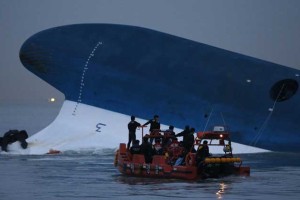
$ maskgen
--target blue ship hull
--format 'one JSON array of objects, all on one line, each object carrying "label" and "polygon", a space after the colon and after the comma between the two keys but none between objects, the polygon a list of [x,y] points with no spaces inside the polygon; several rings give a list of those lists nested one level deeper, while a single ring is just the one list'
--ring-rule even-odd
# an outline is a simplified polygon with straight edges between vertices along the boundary
[{"label": "blue ship hull", "polygon": [[29,38],[22,46],[20,52],[20,60],[27,69],[62,92],[67,100],[86,104],[128,115],[135,115],[140,118],[149,119],[155,114],[160,115],[161,123],[174,125],[179,128],[189,125],[201,132],[206,126],[209,119],[209,125],[222,124],[226,123],[231,129],[232,141],[275,151],[300,151],[300,97],[298,89],[299,79],[299,70],[268,62],[182,38],[152,30],[133,26],[104,24],[79,24],[53,28],[38,33]]}]

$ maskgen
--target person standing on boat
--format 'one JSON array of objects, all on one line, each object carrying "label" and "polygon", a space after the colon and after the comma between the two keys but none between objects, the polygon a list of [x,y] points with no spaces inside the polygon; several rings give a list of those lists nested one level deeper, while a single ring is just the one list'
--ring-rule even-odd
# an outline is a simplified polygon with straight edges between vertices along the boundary
[{"label": "person standing on boat", "polygon": [[131,149],[130,148],[131,141],[132,142],[136,140],[136,131],[137,127],[141,126],[141,124],[135,121],[135,116],[131,116],[131,120],[128,124],[129,136],[128,144],[127,145],[127,149]]},{"label": "person standing on boat", "polygon": [[165,132],[164,130],[164,135],[167,136],[175,136],[174,127],[175,126],[171,125],[169,126],[169,130],[168,128]]},{"label": "person standing on boat", "polygon": [[204,160],[205,160],[205,158],[210,156],[208,144],[209,143],[205,140],[204,140],[202,145],[199,145],[199,146],[196,153],[196,160],[197,166],[201,168]]},{"label": "person standing on boat", "polygon": [[188,153],[190,150],[191,143],[195,142],[194,141],[194,136],[193,136],[195,129],[193,128],[190,129],[189,125],[186,125],[184,130],[181,132],[175,135],[177,137],[181,137],[181,136],[183,137],[182,144],[184,148],[185,148]]},{"label": "person standing on boat", "polygon": [[[151,119],[144,124],[142,125],[145,126],[147,125],[150,124],[149,133],[150,131],[150,136],[159,135],[160,127],[159,117],[158,115],[154,115],[154,117],[155,118]],[[150,142],[152,145],[153,139],[153,138],[150,138]]]},{"label": "person standing on boat", "polygon": [[186,125],[184,130],[181,132],[175,135],[175,137],[179,137],[183,136],[184,138],[184,136],[189,134],[190,130],[190,129],[189,125]]},{"label": "person standing on boat", "polygon": [[146,137],[143,137],[143,141],[141,145],[141,152],[144,156],[145,160],[146,163],[150,163],[152,162],[153,150],[152,145],[149,141],[148,143],[148,137],[144,136]]},{"label": "person standing on boat", "polygon": [[188,152],[195,152],[194,147],[194,138],[195,128],[191,128],[189,132],[185,137],[184,135],[183,141],[183,145],[187,153]]}]

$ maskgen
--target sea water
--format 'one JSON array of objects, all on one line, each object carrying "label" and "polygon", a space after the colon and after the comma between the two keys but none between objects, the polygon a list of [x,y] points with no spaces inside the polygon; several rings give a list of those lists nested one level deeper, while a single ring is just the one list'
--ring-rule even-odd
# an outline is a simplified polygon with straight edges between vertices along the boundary
[{"label": "sea water", "polygon": [[[0,199],[15,200],[20,199],[59,200],[88,199],[86,200],[99,199],[142,199],[146,200],[155,198],[160,199],[268,199],[300,199],[300,157],[298,153],[280,153],[276,152],[256,154],[247,154],[237,155],[243,159],[243,165],[251,166],[251,173],[249,177],[239,176],[233,176],[217,179],[211,179],[192,181],[176,180],[172,179],[166,180],[157,179],[128,177],[121,175],[119,171],[113,166],[115,149],[100,149],[91,151],[71,151],[58,155],[44,155],[40,156],[24,155],[12,155],[0,154]],[[6,107],[2,107],[1,118],[5,117],[6,125],[1,127],[2,130],[15,124],[14,120],[18,121],[18,129],[22,124],[25,126],[21,119],[27,109],[19,107],[17,111],[13,109],[13,112],[23,112],[13,116],[7,115]],[[44,121],[37,124],[47,124],[51,120],[55,118],[53,109],[47,113],[52,112],[52,116],[43,116],[48,108],[43,107],[42,111],[35,111],[41,114],[39,120]],[[42,128],[36,125],[36,120],[31,121],[26,119],[26,125],[31,130]]]},{"label": "sea water", "polygon": [[251,167],[251,174],[249,177],[239,176],[233,176],[217,179],[210,179],[193,181],[177,180],[172,179],[166,180],[147,178],[142,178],[128,177],[123,175],[113,166],[114,156],[114,150],[109,149],[86,152],[68,152],[58,155],[28,156],[8,155],[1,155],[0,164],[0,174],[1,180],[0,195],[1,199],[37,199],[41,200],[92,199],[151,199],[155,198],[162,199],[195,199],[199,198],[206,199],[281,199],[300,199],[300,169],[299,154],[271,153],[240,155],[244,161],[243,164]]}]

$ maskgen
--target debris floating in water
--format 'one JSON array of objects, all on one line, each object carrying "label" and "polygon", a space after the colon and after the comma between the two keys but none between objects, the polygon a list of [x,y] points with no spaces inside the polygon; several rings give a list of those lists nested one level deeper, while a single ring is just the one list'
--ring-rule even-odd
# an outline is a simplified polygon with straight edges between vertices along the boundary
[{"label": "debris floating in water", "polygon": [[61,153],[61,151],[52,149],[50,149],[47,154],[57,154]]}]

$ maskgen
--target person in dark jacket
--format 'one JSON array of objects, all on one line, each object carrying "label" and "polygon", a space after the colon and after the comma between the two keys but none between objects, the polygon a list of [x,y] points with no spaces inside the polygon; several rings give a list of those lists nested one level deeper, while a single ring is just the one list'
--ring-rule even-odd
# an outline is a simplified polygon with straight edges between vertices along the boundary
[{"label": "person in dark jacket", "polygon": [[183,137],[182,144],[186,151],[189,152],[190,152],[191,148],[192,144],[193,146],[194,140],[194,136],[193,136],[195,129],[193,128],[190,129],[189,125],[186,125],[184,130],[181,132],[175,135],[177,137],[181,137],[181,136]]},{"label": "person in dark jacket", "polygon": [[148,143],[148,139],[149,138],[145,137],[144,136],[143,141],[141,145],[141,152],[144,156],[146,164],[147,163],[151,163],[152,161],[153,152],[152,145],[149,141]]},{"label": "person in dark jacket", "polygon": [[141,152],[141,147],[139,143],[141,142],[138,140],[134,140],[133,143],[132,147],[130,149],[130,153],[133,154],[140,154]]},{"label": "person in dark jacket", "polygon": [[149,132],[152,133],[150,132],[158,131],[160,130],[160,126],[159,117],[158,115],[154,115],[154,118],[147,121],[143,126],[145,126],[149,124],[150,124]]},{"label": "person in dark jacket", "polygon": [[[155,118],[151,119],[144,124],[142,125],[145,126],[149,124],[150,124],[149,133],[150,131],[150,136],[156,135],[159,134],[160,128],[159,116],[158,115],[154,115],[154,117]],[[150,138],[150,142],[152,145],[153,139],[153,138]]]},{"label": "person in dark jacket", "polygon": [[141,124],[135,121],[135,116],[131,116],[131,120],[128,124],[129,136],[127,147],[127,149],[131,149],[130,148],[131,141],[132,142],[136,140],[136,131],[137,127],[141,126]]},{"label": "person in dark jacket", "polygon": [[190,129],[189,125],[186,125],[184,130],[181,132],[175,135],[177,137],[179,137],[184,136],[189,134],[190,130]]},{"label": "person in dark jacket", "polygon": [[208,144],[209,143],[205,140],[202,145],[199,145],[199,146],[196,153],[196,160],[197,166],[201,168],[203,164],[203,162],[205,159],[205,158],[210,156]]},{"label": "person in dark jacket", "polygon": [[183,137],[183,145],[187,153],[188,152],[195,152],[195,151],[193,147],[194,143],[194,137],[195,129],[193,128],[192,127],[189,131],[189,133]]}]

